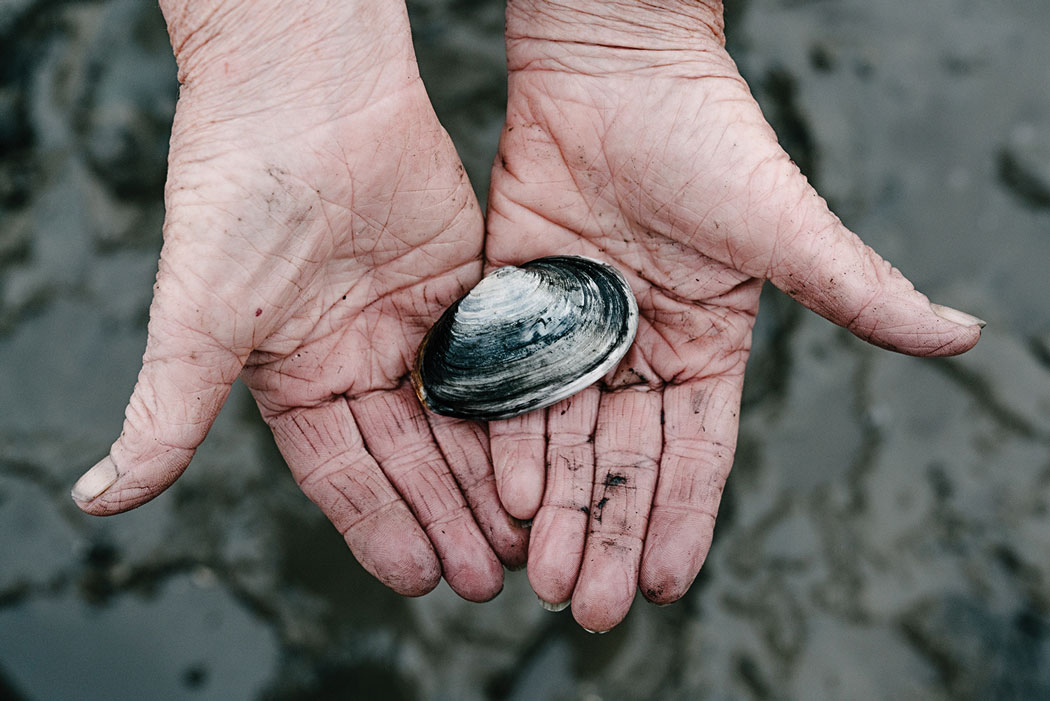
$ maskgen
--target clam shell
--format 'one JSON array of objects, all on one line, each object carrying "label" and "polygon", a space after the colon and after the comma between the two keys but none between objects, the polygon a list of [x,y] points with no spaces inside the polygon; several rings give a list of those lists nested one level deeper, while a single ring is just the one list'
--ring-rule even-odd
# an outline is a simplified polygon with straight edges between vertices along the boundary
[{"label": "clam shell", "polygon": [[553,404],[594,383],[617,364],[634,340],[638,321],[638,307],[627,281],[613,266],[580,256],[555,256],[497,269],[445,311],[421,343],[411,378],[422,403],[433,412],[455,417],[487,420],[510,417]]}]

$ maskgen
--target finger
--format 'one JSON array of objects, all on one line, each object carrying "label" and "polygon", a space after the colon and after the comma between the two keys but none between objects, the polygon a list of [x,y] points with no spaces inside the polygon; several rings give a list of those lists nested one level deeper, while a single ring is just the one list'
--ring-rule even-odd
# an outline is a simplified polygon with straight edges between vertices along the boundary
[{"label": "finger", "polygon": [[741,376],[732,378],[711,378],[666,388],[663,397],[664,419],[664,445],[660,463],[658,482],[650,515],[640,573],[639,586],[644,596],[654,603],[665,604],[678,600],[690,587],[706,558],[712,539],[716,514],[735,451],[742,380]]},{"label": "finger", "polygon": [[470,601],[485,601],[497,595],[502,587],[503,570],[498,560],[479,529],[434,439],[422,409],[412,389],[405,384],[395,390],[378,392],[350,401],[350,407],[368,450],[408,504],[433,544],[441,561],[444,577],[457,594]]},{"label": "finger", "polygon": [[922,356],[948,356],[966,351],[978,341],[983,323],[978,318],[932,303],[897,270],[846,228],[793,165],[785,160],[769,161],[767,167],[785,169],[784,177],[772,178],[778,185],[777,190],[749,220],[757,227],[770,227],[760,237],[770,242],[768,269],[759,273],[807,307],[872,344],[903,353]]},{"label": "finger", "polygon": [[429,540],[405,503],[367,451],[345,398],[340,397],[320,406],[289,411],[267,419],[279,448],[303,492],[317,505],[344,537],[347,544],[363,567],[385,585],[402,595],[419,596],[433,589],[441,578],[441,567]]},{"label": "finger", "polygon": [[548,413],[547,483],[542,505],[533,520],[527,576],[534,591],[547,608],[557,610],[569,601],[576,583],[583,557],[594,478],[594,433],[598,412],[600,393],[596,387],[591,387],[550,407]]},{"label": "finger", "polygon": [[519,569],[525,566],[528,549],[529,531],[518,524],[504,509],[499,500],[489,453],[488,438],[483,428],[475,422],[459,420],[428,413],[427,418],[439,447],[483,533],[502,563],[510,569]]},{"label": "finger", "polygon": [[545,483],[546,411],[533,411],[517,417],[489,422],[490,445],[497,488],[501,501],[510,515],[522,521],[527,521],[533,518],[540,506]]},{"label": "finger", "polygon": [[638,583],[639,566],[651,503],[657,479],[657,463],[661,453],[662,433],[660,422],[661,393],[646,389],[630,389],[602,395],[595,436],[596,471],[590,509],[589,527],[581,571],[572,598],[572,609],[575,619],[585,628],[592,631],[607,631],[621,621],[629,609]]},{"label": "finger", "polygon": [[243,360],[189,323],[175,319],[159,290],[150,311],[149,335],[141,369],[126,411],[122,432],[105,457],[83,475],[73,487],[72,496],[79,507],[88,513],[106,515],[129,510],[155,497],[173,483],[183,472],[214,421],[243,365]]}]

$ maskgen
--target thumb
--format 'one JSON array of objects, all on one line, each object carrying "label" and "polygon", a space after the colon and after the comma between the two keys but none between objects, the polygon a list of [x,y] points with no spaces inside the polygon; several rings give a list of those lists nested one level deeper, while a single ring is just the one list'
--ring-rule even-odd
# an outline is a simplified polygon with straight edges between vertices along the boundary
[{"label": "thumb", "polygon": [[[161,493],[181,475],[210,428],[226,399],[243,363],[237,356],[217,343],[211,335],[196,328],[209,325],[208,319],[197,310],[187,296],[158,284],[150,313],[149,332],[142,368],[126,411],[122,432],[108,454],[77,481],[72,490],[73,500],[86,512],[98,515],[114,514],[137,507]],[[192,309],[195,320],[185,318]]]},{"label": "thumb", "polygon": [[778,216],[765,219],[778,222],[766,277],[778,287],[810,309],[850,331],[860,338],[879,347],[915,356],[948,356],[966,352],[978,342],[984,322],[966,313],[933,303],[921,293],[895,268],[844,226],[796,168],[796,197],[785,200],[793,204]]}]

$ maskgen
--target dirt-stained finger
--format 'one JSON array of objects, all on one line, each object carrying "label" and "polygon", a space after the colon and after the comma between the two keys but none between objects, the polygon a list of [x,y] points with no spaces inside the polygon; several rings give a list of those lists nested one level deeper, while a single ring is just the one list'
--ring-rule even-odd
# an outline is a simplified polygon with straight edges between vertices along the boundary
[{"label": "dirt-stained finger", "polygon": [[267,418],[277,445],[304,493],[317,505],[344,537],[350,549],[365,569],[387,586],[402,595],[419,596],[432,590],[441,577],[441,567],[430,541],[409,509],[365,447],[345,398],[339,397],[319,406],[289,411]]},{"label": "dirt-stained finger", "polygon": [[591,387],[550,407],[548,413],[547,483],[542,505],[533,521],[528,568],[529,581],[538,597],[549,608],[557,609],[569,601],[576,583],[582,560],[588,525],[594,473],[594,434],[601,392],[595,387]]},{"label": "dirt-stained finger", "polygon": [[647,388],[609,392],[602,396],[595,435],[595,477],[590,508],[590,521],[582,567],[572,599],[573,616],[584,628],[594,631],[607,631],[621,621],[628,611],[637,588],[639,568],[652,499],[657,480],[657,468],[662,446],[661,393]]},{"label": "dirt-stained finger", "polygon": [[666,388],[664,392],[664,447],[656,493],[653,502],[638,585],[644,596],[654,603],[665,604],[678,600],[685,594],[700,570],[711,544],[717,510],[735,452],[742,376],[714,377]]},{"label": "dirt-stained finger", "polygon": [[435,442],[426,418],[411,387],[406,384],[393,390],[376,392],[348,402],[368,450],[410,507],[432,542],[442,562],[443,575],[455,592],[470,601],[485,601],[497,595],[502,588],[503,568],[473,518],[459,487]]},{"label": "dirt-stained finger", "polygon": [[499,501],[489,451],[489,440],[484,427],[477,423],[433,414],[426,414],[433,433],[450,469],[457,481],[479,526],[502,563],[510,569],[519,569],[525,566],[528,552],[529,531],[508,514]]},{"label": "dirt-stained finger", "polygon": [[521,521],[529,521],[534,517],[540,507],[545,485],[546,411],[538,410],[513,418],[489,422],[490,446],[497,488],[501,501],[510,515]]}]

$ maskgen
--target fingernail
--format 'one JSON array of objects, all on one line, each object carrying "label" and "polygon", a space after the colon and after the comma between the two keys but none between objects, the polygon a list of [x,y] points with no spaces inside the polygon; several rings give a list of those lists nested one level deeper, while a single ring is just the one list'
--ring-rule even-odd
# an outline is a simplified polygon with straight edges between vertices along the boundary
[{"label": "fingernail", "polygon": [[558,603],[554,603],[548,602],[541,598],[537,597],[541,607],[548,611],[555,612],[561,611],[570,605],[570,600]]},{"label": "fingernail", "polygon": [[942,305],[931,303],[931,307],[936,315],[950,322],[963,326],[971,326],[976,325],[983,329],[986,325],[986,322],[979,318],[961,311]]},{"label": "fingernail", "polygon": [[595,630],[588,629],[584,627],[580,626],[585,632],[596,635],[602,635],[608,632],[608,630],[599,631]]},{"label": "fingernail", "polygon": [[112,460],[107,456],[86,472],[74,485],[71,492],[73,499],[80,502],[87,502],[96,498],[112,486],[118,478],[118,472]]}]

